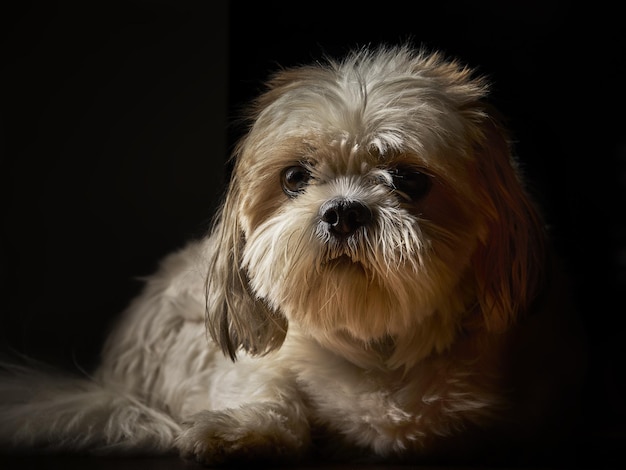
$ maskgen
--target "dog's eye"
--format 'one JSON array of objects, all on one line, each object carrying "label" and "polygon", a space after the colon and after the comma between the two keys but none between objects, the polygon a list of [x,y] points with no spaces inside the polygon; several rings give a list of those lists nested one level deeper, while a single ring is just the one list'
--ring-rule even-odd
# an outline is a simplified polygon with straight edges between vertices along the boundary
[{"label": "dog's eye", "polygon": [[412,202],[416,201],[424,197],[429,191],[431,187],[431,177],[418,169],[410,167],[396,167],[391,171],[394,187],[394,191],[407,201]]},{"label": "dog's eye", "polygon": [[308,169],[301,165],[295,165],[287,168],[282,172],[282,187],[284,192],[291,197],[295,197],[304,190],[311,178],[311,174]]}]

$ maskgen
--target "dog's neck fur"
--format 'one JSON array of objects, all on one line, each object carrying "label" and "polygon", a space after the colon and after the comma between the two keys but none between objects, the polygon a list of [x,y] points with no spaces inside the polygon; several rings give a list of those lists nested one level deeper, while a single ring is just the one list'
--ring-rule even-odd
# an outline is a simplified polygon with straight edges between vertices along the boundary
[{"label": "dog's neck fur", "polygon": [[292,334],[308,336],[321,347],[363,369],[385,371],[393,371],[401,369],[408,370],[427,357],[433,354],[443,353],[449,349],[455,340],[460,329],[460,325],[454,320],[445,321],[442,315],[434,314],[421,321],[420,325],[403,335],[396,335],[373,339],[367,342],[353,337],[344,330],[338,330],[321,334],[309,335],[302,333],[295,325],[290,325],[288,336]]}]

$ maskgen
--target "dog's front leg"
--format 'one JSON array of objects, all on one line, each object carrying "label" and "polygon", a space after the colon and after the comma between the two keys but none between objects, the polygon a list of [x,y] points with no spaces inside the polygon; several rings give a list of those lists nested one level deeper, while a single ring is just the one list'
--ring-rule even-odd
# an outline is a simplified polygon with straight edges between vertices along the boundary
[{"label": "dog's front leg", "polygon": [[247,361],[232,364],[233,370],[223,374],[219,372],[212,379],[214,392],[208,409],[194,413],[184,420],[182,432],[177,440],[177,445],[183,457],[208,465],[217,465],[250,461],[271,461],[280,462],[297,460],[307,453],[310,445],[310,431],[306,410],[291,375],[286,369],[266,368],[263,359]]},{"label": "dog's front leg", "polygon": [[177,442],[182,456],[207,465],[217,465],[229,463],[240,463],[248,461],[291,461],[300,459],[308,450],[310,437],[306,418],[296,406],[279,403],[266,402],[245,404],[235,408],[213,411],[203,411],[196,414],[184,424],[185,428]]}]

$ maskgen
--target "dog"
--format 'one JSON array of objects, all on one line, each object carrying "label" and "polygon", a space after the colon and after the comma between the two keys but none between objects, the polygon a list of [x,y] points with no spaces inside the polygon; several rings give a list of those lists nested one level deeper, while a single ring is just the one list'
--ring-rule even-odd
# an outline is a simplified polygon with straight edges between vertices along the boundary
[{"label": "dog", "polygon": [[552,252],[544,218],[526,186],[502,117],[488,104],[490,81],[456,59],[420,47],[383,45],[353,49],[346,57],[278,71],[249,109],[247,131],[234,150],[231,180],[209,235],[166,257],[107,339],[99,368],[89,376],[64,375],[25,365],[5,364],[0,383],[0,443],[16,451],[158,454],[176,453],[209,466],[248,462],[291,462],[309,458],[412,462],[468,461],[532,453],[541,448],[557,448],[574,421],[584,356],[579,353],[577,332]]}]

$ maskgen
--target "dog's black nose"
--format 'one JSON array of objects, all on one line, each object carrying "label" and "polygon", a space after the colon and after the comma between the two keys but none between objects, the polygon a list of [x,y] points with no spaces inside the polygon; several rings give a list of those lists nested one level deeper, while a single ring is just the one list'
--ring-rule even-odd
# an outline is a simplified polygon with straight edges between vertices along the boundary
[{"label": "dog's black nose", "polygon": [[368,206],[360,202],[338,198],[326,202],[322,206],[320,212],[322,221],[328,224],[330,231],[336,235],[343,236],[348,236],[355,232],[358,228],[368,224],[372,219],[372,213]]}]

